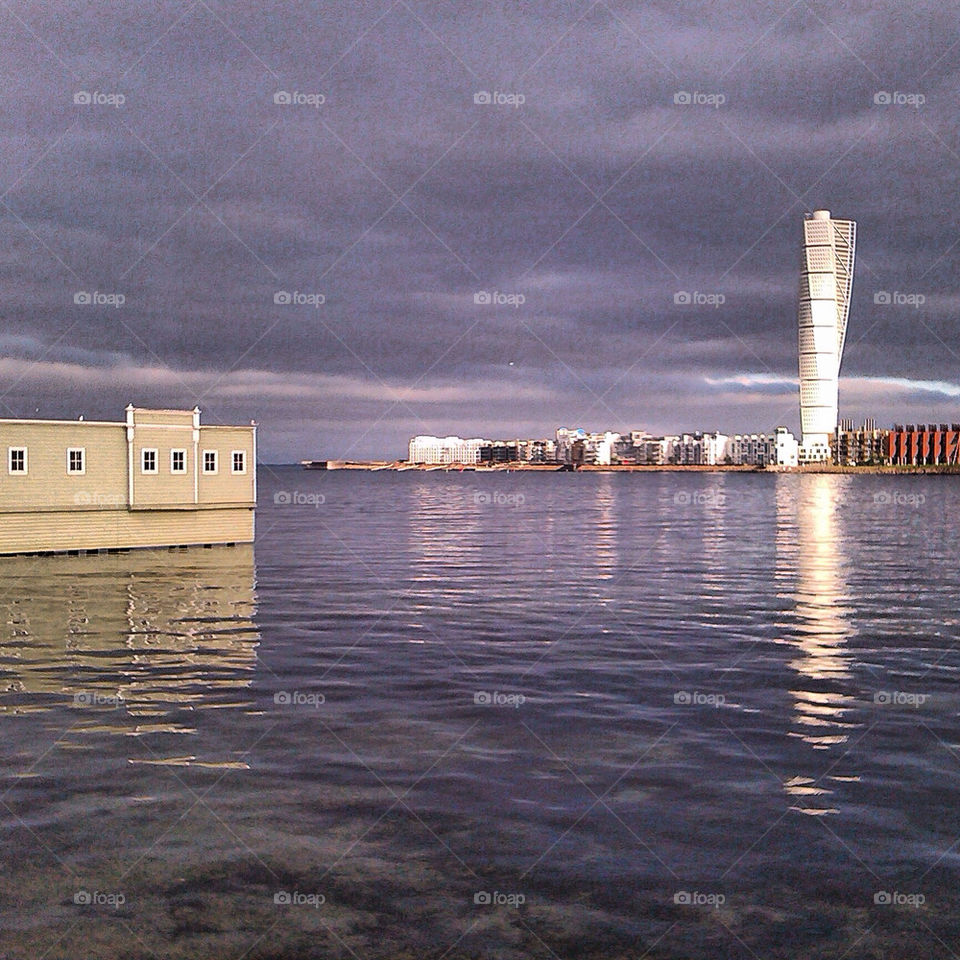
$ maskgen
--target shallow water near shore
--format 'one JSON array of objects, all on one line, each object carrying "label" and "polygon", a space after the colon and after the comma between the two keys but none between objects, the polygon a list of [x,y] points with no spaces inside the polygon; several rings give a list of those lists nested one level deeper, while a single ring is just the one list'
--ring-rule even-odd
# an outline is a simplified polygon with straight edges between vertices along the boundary
[{"label": "shallow water near shore", "polygon": [[0,957],[513,958],[950,957],[960,931],[959,547],[960,478],[719,473],[563,474],[323,473],[279,468],[262,470],[256,546],[104,556],[0,559],[0,721],[2,725]]}]

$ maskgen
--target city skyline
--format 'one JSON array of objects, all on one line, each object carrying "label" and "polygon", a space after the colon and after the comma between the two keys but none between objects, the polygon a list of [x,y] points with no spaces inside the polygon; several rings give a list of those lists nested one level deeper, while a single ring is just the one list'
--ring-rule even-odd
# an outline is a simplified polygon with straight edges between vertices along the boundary
[{"label": "city skyline", "polygon": [[597,6],[575,13],[562,4],[473,12],[423,3],[332,7],[321,23],[295,3],[223,11],[158,4],[76,5],[68,26],[49,6],[27,0],[3,20],[15,92],[0,105],[9,144],[0,167],[0,224],[8,251],[0,329],[0,416],[103,419],[132,399],[145,406],[201,409],[212,424],[257,416],[270,463],[312,456],[397,456],[418,432],[538,436],[560,423],[623,423],[662,433],[689,422],[729,432],[785,425],[798,433],[796,345],[797,222],[807,210],[832,209],[859,222],[858,279],[851,308],[857,322],[844,348],[843,416],[876,416],[880,422],[957,420],[958,230],[954,76],[960,65],[949,12],[928,4],[905,23],[897,4],[875,4],[866,22],[853,11],[718,4],[696,11]]}]

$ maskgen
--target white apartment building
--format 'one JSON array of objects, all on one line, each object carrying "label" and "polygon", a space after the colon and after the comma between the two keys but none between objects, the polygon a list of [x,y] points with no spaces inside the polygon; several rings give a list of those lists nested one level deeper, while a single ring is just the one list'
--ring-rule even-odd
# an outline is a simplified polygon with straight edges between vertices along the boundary
[{"label": "white apartment building", "polygon": [[797,466],[799,446],[797,439],[784,426],[776,427],[775,433],[770,435],[762,434],[736,435],[728,442],[727,457],[730,463],[735,465],[780,466]]},{"label": "white apartment building", "polygon": [[615,461],[616,446],[621,438],[621,434],[608,431],[601,435],[601,439],[596,442],[595,449],[595,463],[599,465],[609,465]]},{"label": "white apartment building", "polygon": [[774,462],[777,466],[796,467],[799,462],[799,442],[795,436],[783,426],[777,426],[774,436],[775,446],[775,457]]},{"label": "white apartment building", "polygon": [[452,436],[442,438],[422,435],[414,437],[409,441],[408,454],[408,462],[419,464],[476,464],[480,462],[480,449],[492,441],[476,438],[468,439]]}]

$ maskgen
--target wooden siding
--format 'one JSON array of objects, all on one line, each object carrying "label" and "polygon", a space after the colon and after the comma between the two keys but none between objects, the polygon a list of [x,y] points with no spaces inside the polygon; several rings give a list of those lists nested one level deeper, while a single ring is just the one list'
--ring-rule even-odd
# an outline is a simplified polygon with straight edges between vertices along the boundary
[{"label": "wooden siding", "polygon": [[11,514],[0,517],[0,554],[156,547],[232,543],[251,543],[254,538],[254,512],[252,508],[216,508],[185,511],[139,511],[94,509]]},{"label": "wooden siding", "polygon": [[[12,422],[0,422],[0,515],[13,511],[56,508],[65,509],[94,502],[115,506],[126,504],[127,448],[124,430],[122,426],[79,423],[28,424]],[[8,452],[10,447],[26,447],[28,451],[28,474],[12,476],[8,470]],[[67,475],[66,450],[72,447],[85,448],[85,474]]]},{"label": "wooden siding", "polygon": [[[201,469],[199,480],[199,503],[204,504],[240,502],[251,502],[254,497],[254,439],[251,427],[201,427],[200,445]],[[218,451],[218,472],[214,475],[202,473],[203,450],[213,449]],[[246,473],[237,475],[232,474],[232,453],[235,449],[245,451]]]},{"label": "wooden siding", "polygon": [[[255,427],[202,426],[194,411],[156,411],[131,409],[126,423],[0,420],[0,554],[252,541],[256,490]],[[9,448],[27,448],[27,474],[9,473]],[[67,473],[67,449],[84,448],[84,474]],[[202,460],[205,449],[218,452],[218,473],[203,474]],[[157,450],[157,473],[144,474],[142,467],[143,450]],[[171,451],[185,450],[186,473],[174,474],[171,468]],[[234,474],[232,470],[233,451],[244,451],[245,473]]]},{"label": "wooden siding", "polygon": [[[133,452],[134,504],[136,508],[164,505],[194,505],[195,469],[194,431],[190,424],[179,427],[159,427],[143,425],[137,426],[134,432]],[[186,450],[187,473],[174,475],[171,470],[171,450]],[[142,456],[144,450],[157,450],[157,474],[144,474],[142,470]]]}]

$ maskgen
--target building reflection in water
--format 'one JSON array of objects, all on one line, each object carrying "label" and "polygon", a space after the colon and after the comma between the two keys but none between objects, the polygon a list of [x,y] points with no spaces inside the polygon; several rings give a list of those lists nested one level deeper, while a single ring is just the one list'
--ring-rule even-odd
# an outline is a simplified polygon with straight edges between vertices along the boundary
[{"label": "building reflection in water", "polygon": [[[613,578],[618,566],[618,538],[619,526],[616,515],[617,478],[609,473],[602,473],[596,476],[597,483],[595,499],[597,514],[594,532],[596,574],[598,581],[607,581]],[[600,598],[605,604],[613,601],[604,590]]]},{"label": "building reflection in water", "polygon": [[431,575],[441,572],[447,574],[464,564],[468,567],[480,560],[483,544],[481,533],[481,514],[492,509],[498,493],[485,490],[476,490],[466,484],[459,486],[441,480],[435,483],[419,483],[409,494],[409,544],[412,558],[418,566],[414,581],[431,580]]},{"label": "building reflection in water", "polygon": [[[793,609],[779,626],[785,632],[782,641],[794,647],[796,654],[789,664],[796,673],[796,684],[791,693],[794,698],[794,735],[818,752],[843,749],[856,725],[848,718],[856,698],[848,691],[851,674],[847,641],[856,633],[849,619],[852,610],[845,580],[847,562],[843,532],[842,510],[849,479],[838,475],[778,476],[777,480],[777,579],[786,589],[792,583]],[[811,814],[836,812],[822,801],[832,792],[830,784],[846,779],[840,770],[820,779],[799,775],[787,781],[784,789],[797,799],[798,809]]]},{"label": "building reflection in water", "polygon": [[259,636],[256,620],[254,558],[252,545],[232,547],[130,552],[122,555],[0,558],[0,712],[42,711],[69,705],[78,710],[75,729],[93,728],[138,736],[146,732],[193,732],[192,711],[212,707],[249,706]]},{"label": "building reflection in water", "polygon": [[406,642],[419,645],[444,644],[429,614],[453,610],[462,604],[474,602],[485,587],[481,517],[483,512],[503,508],[495,503],[496,493],[484,488],[475,488],[458,477],[452,484],[444,477],[434,476],[415,485],[408,494],[408,548],[410,560],[410,583],[408,595],[413,604],[413,615],[407,623],[410,632]]},{"label": "building reflection in water", "polygon": [[730,550],[727,526],[729,517],[736,514],[736,498],[738,494],[727,490],[727,473],[709,474],[700,475],[707,481],[707,486],[697,488],[695,498],[698,504],[697,510],[700,518],[698,552],[704,563],[702,593],[704,597],[722,598],[725,602],[728,593],[730,564],[739,561],[736,553]]}]

